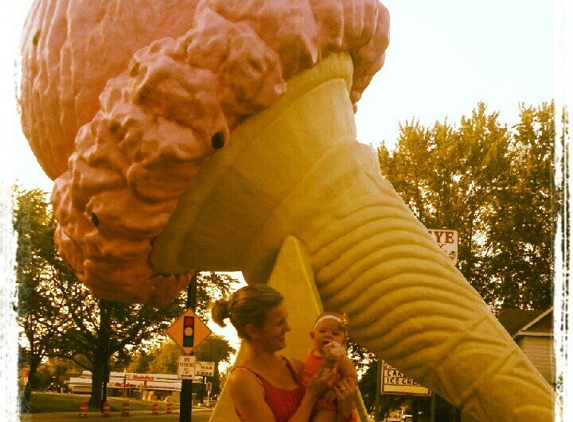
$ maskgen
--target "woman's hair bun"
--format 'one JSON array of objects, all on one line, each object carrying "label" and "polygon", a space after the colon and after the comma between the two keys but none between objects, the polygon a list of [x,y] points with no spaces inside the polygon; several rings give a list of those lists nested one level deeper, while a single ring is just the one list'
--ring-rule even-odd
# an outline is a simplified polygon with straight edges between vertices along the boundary
[{"label": "woman's hair bun", "polygon": [[212,304],[211,310],[211,314],[213,321],[222,327],[226,326],[224,320],[230,317],[229,308],[229,301],[226,299],[219,299]]}]

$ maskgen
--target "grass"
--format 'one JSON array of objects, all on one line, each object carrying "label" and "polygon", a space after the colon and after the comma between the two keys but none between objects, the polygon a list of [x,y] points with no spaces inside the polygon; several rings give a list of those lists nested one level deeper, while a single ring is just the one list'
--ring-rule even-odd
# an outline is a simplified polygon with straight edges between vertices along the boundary
[{"label": "grass", "polygon": [[[30,401],[30,413],[76,412],[78,412],[81,403],[89,401],[89,395],[77,394],[69,394],[33,392]],[[129,398],[130,407],[130,411],[151,410],[152,402]],[[124,400],[122,397],[108,397],[112,412],[121,412]],[[165,410],[165,404],[160,402],[158,407],[162,410]],[[173,411],[178,411],[178,403],[173,403]],[[98,411],[101,409],[90,408],[89,411]]]}]

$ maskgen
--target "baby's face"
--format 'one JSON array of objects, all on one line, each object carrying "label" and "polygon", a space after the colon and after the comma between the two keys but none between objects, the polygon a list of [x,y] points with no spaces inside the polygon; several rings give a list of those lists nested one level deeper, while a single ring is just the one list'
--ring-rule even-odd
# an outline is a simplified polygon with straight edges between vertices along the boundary
[{"label": "baby's face", "polygon": [[319,322],[311,334],[314,344],[315,349],[322,353],[325,345],[333,341],[335,341],[344,346],[346,339],[346,335],[344,330],[340,323],[340,322],[330,319],[326,319]]}]

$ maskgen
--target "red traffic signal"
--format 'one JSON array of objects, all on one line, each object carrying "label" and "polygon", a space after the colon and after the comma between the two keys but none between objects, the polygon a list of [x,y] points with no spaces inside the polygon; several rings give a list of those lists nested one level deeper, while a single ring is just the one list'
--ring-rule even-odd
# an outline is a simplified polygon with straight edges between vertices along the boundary
[{"label": "red traffic signal", "polygon": [[183,333],[182,342],[184,347],[194,347],[194,316],[184,316],[183,325]]}]

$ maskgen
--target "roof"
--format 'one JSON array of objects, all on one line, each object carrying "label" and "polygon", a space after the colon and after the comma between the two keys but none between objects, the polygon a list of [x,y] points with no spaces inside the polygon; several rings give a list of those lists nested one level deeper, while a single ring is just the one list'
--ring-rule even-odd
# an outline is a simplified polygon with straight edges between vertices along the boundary
[{"label": "roof", "polygon": [[535,311],[515,309],[501,309],[498,315],[498,320],[513,338],[524,335],[547,334],[551,334],[553,331],[553,307],[551,307],[544,311]]}]

